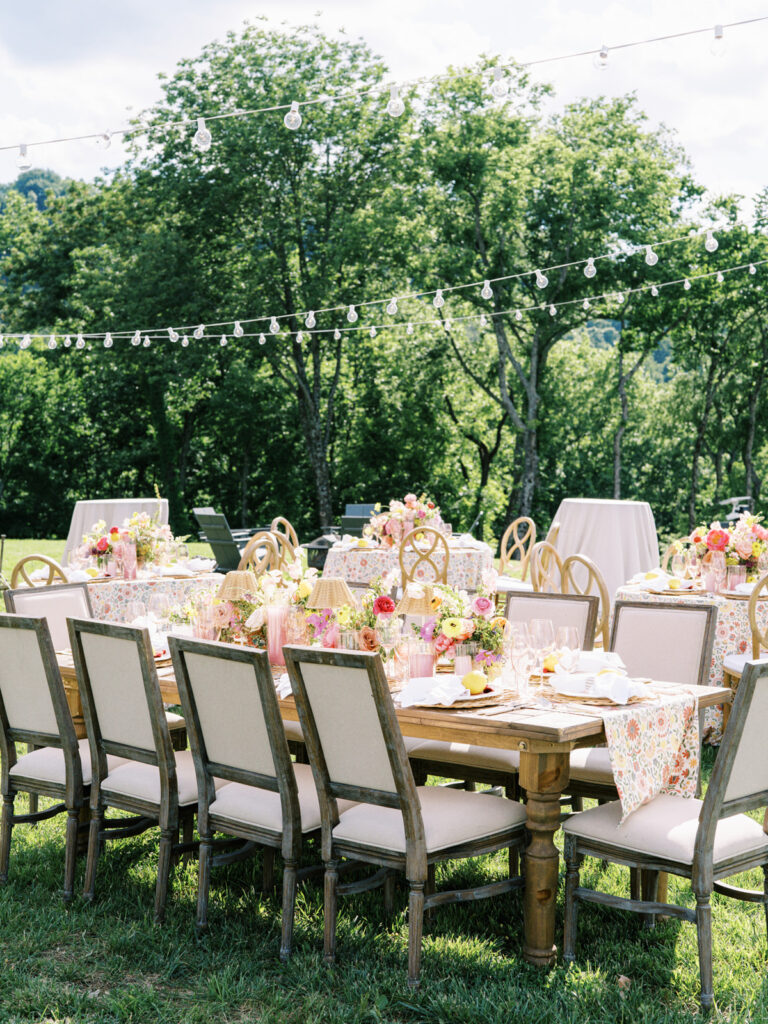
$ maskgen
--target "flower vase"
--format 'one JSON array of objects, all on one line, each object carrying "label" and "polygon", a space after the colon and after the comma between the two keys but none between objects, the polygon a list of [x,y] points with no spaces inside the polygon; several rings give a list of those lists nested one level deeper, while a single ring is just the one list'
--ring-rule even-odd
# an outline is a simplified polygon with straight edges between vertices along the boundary
[{"label": "flower vase", "polygon": [[420,641],[415,640],[410,642],[409,651],[409,674],[411,678],[428,677],[434,675],[435,657],[434,645],[430,642]]},{"label": "flower vase", "polygon": [[126,580],[135,580],[137,577],[137,565],[136,546],[134,541],[124,536],[122,544],[122,555],[123,577]]},{"label": "flower vase", "polygon": [[726,584],[725,589],[728,591],[734,591],[738,585],[746,583],[747,573],[747,567],[743,565],[726,566]]},{"label": "flower vase", "polygon": [[289,609],[289,605],[268,605],[266,611],[267,647],[270,665],[284,666],[285,662],[282,650],[283,646],[286,642],[286,626]]}]

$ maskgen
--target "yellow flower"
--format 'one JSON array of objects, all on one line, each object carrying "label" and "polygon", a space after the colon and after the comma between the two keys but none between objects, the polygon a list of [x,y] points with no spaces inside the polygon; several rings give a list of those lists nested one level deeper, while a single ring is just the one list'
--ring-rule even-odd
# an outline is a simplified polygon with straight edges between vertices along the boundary
[{"label": "yellow flower", "polygon": [[430,607],[433,612],[438,610],[443,602],[442,598],[439,594],[435,594],[431,599],[430,603]]},{"label": "yellow flower", "polygon": [[338,608],[336,615],[338,625],[342,627],[346,627],[350,625],[353,613],[351,606],[345,605]]},{"label": "yellow flower", "polygon": [[465,633],[464,626],[464,622],[461,618],[447,618],[443,621],[441,629],[444,634],[450,638],[456,639]]},{"label": "yellow flower", "polygon": [[307,598],[311,594],[313,587],[307,580],[302,580],[299,584],[296,592],[299,599]]}]

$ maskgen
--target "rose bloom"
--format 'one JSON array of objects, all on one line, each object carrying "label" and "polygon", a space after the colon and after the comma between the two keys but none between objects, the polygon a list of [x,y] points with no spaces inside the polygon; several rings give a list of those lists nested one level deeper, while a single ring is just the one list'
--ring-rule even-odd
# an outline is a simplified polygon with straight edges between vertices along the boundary
[{"label": "rose bloom", "polygon": [[99,553],[104,553],[108,549],[109,545],[109,541],[104,537],[100,537],[96,543],[96,548]]},{"label": "rose bloom", "polygon": [[374,615],[391,615],[395,609],[395,603],[389,595],[381,595],[376,598],[373,604],[373,611]]},{"label": "rose bloom", "polygon": [[752,558],[752,542],[749,540],[741,540],[735,544],[735,550],[739,557],[745,560]]},{"label": "rose bloom", "polygon": [[406,495],[405,494],[404,502],[406,506],[412,506],[416,504],[417,500],[417,496],[411,493]]},{"label": "rose bloom", "polygon": [[472,635],[475,628],[475,622],[470,618],[458,620],[461,622],[461,632],[458,639],[463,640],[468,640]]},{"label": "rose bloom", "polygon": [[763,541],[768,541],[768,530],[759,524],[755,524],[753,527],[753,534],[758,540]]},{"label": "rose bloom", "polygon": [[113,526],[110,530],[110,534],[118,534],[120,531],[118,527],[117,526]]},{"label": "rose bloom", "polygon": [[494,613],[495,607],[494,602],[486,596],[479,595],[472,601],[471,609],[474,614],[479,615],[486,619],[492,618]]},{"label": "rose bloom", "polygon": [[371,626],[363,626],[359,632],[360,650],[373,652],[379,650],[379,641],[377,632]]},{"label": "rose bloom", "polygon": [[708,550],[723,551],[727,548],[730,537],[729,533],[725,530],[717,528],[709,530],[705,540]]},{"label": "rose bloom", "polygon": [[453,648],[453,640],[448,637],[444,633],[440,633],[435,640],[435,653],[442,654],[450,653]]}]

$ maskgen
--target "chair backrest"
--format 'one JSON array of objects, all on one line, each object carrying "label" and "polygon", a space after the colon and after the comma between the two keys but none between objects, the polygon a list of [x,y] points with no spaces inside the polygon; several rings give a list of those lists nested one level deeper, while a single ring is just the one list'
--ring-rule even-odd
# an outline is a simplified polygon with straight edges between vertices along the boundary
[{"label": "chair backrest", "polygon": [[175,763],[157,676],[149,633],[147,629],[91,620],[69,619],[71,644],[93,763],[99,765],[99,779],[106,773],[106,753],[158,766],[167,777]]},{"label": "chair backrest", "polygon": [[564,559],[562,574],[562,589],[564,594],[572,593],[584,595],[591,594],[598,596],[600,602],[598,619],[595,625],[595,639],[601,638],[603,648],[607,650],[609,642],[610,616],[610,599],[604,578],[595,563],[585,555],[575,554]]},{"label": "chair backrest", "polygon": [[341,533],[356,537],[362,537],[366,526],[370,526],[370,516],[366,515],[343,515],[341,518]]},{"label": "chair backrest", "polygon": [[596,623],[598,614],[599,600],[595,595],[565,595],[539,592],[513,591],[507,594],[505,616],[511,623],[520,622],[527,624],[533,619],[544,618],[551,620],[556,631],[559,626],[575,626],[579,632],[581,650],[593,650]]},{"label": "chair backrest", "polygon": [[260,531],[251,537],[244,549],[237,567],[239,571],[251,570],[257,577],[265,572],[281,568],[281,559],[277,541],[274,535],[267,531]]},{"label": "chair backrest", "polygon": [[752,655],[753,659],[761,658],[761,652],[768,651],[768,626],[761,628],[757,615],[759,602],[768,600],[768,573],[757,581],[751,594],[748,606],[748,615],[752,637]]},{"label": "chair backrest", "polygon": [[283,533],[270,530],[270,533],[275,543],[277,549],[279,561],[279,568],[286,568],[297,559],[296,548],[291,542],[289,538]]},{"label": "chair backrest", "polygon": [[531,549],[529,564],[532,584],[535,591],[540,592],[558,593],[562,592],[562,583],[563,563],[558,552],[551,542],[546,540],[537,542]]},{"label": "chair backrest", "polygon": [[630,676],[695,685],[706,685],[709,673],[717,616],[717,606],[710,604],[671,605],[666,603],[617,601],[614,607],[614,615],[609,648],[618,653],[624,662]]},{"label": "chair backrest", "polygon": [[198,508],[193,510],[194,514],[199,526],[211,548],[217,563],[217,569],[228,571],[237,569],[241,556],[240,550],[225,516],[221,513],[216,513],[207,509]]},{"label": "chair backrest", "polygon": [[2,768],[4,776],[16,762],[15,742],[30,742],[40,746],[60,747],[64,750],[69,777],[83,785],[79,760],[76,756],[77,740],[48,627],[43,618],[0,613],[0,717],[2,753]]},{"label": "chair backrest", "polygon": [[345,507],[345,516],[370,518],[374,511],[376,503],[348,503]]},{"label": "chair backrest", "polygon": [[4,592],[4,598],[7,610],[21,615],[42,617],[46,619],[55,651],[69,648],[69,634],[66,620],[70,617],[83,618],[93,618],[93,614],[87,585],[83,583],[74,583],[42,588],[21,588]]},{"label": "chair backrest", "polygon": [[415,527],[403,538],[399,551],[399,561],[403,588],[411,581],[426,583],[447,583],[450,550],[446,539],[443,534],[431,527]]},{"label": "chair backrest", "polygon": [[299,546],[299,542],[297,532],[289,521],[284,517],[278,516],[273,519],[270,528],[270,532],[284,535],[288,542],[292,551],[295,551]]},{"label": "chair backrest", "polygon": [[301,832],[298,792],[267,653],[250,648],[170,636],[169,645],[197,772],[200,801],[199,813],[205,813],[214,796],[214,777],[279,792],[283,809],[283,836],[291,842],[300,838]]},{"label": "chair backrest", "polygon": [[695,891],[698,883],[711,889],[712,875],[712,853],[718,821],[723,818],[768,805],[768,759],[765,755],[765,724],[768,719],[768,661],[746,663],[738,688],[703,803],[695,845],[692,880]]},{"label": "chair backrest", "polygon": [[331,830],[338,821],[337,798],[401,809],[403,815],[409,855],[424,849],[424,833],[419,800],[379,654],[287,646],[283,649],[320,801],[323,824],[323,852],[326,857]]},{"label": "chair backrest", "polygon": [[507,528],[501,540],[499,572],[503,574],[507,564],[511,561],[515,554],[519,555],[521,571],[521,580],[525,580],[528,573],[531,549],[536,542],[536,527],[534,522],[531,518],[523,516],[514,520]]},{"label": "chair backrest", "polygon": [[[45,555],[39,554],[30,554],[21,558],[13,568],[10,581],[11,589],[16,588],[20,578],[28,587],[39,586],[50,586],[58,582],[67,583],[67,577],[61,565],[53,559]],[[38,563],[47,568],[47,576],[40,580],[33,580],[29,574],[31,566]]]}]

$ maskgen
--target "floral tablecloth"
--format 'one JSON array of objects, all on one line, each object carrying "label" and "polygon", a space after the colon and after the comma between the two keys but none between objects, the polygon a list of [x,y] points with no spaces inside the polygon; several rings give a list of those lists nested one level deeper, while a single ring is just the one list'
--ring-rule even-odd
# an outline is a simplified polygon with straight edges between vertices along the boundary
[{"label": "floral tablecloth", "polygon": [[[329,549],[323,575],[343,578],[349,582],[365,584],[388,571],[399,570],[398,548],[376,547],[365,548],[337,545]],[[483,585],[483,576],[493,569],[493,552],[487,544],[473,548],[450,547],[447,581],[449,585],[470,591],[477,591]],[[407,564],[415,560],[415,556],[409,553],[406,560]],[[424,582],[433,582],[429,577],[423,577]],[[418,572],[416,578],[422,578]]]},{"label": "floral tablecloth", "polygon": [[695,797],[699,770],[699,734],[696,698],[690,693],[666,694],[662,702],[631,704],[624,708],[607,711],[603,716],[607,742],[616,784],[622,806],[622,822],[636,809],[659,795],[670,794],[686,797]]},{"label": "floral tablecloth", "polygon": [[224,577],[219,574],[207,573],[192,577],[179,579],[166,577],[158,577],[128,581],[122,579],[105,582],[95,582],[87,584],[93,612],[95,618],[120,622],[124,621],[126,606],[132,602],[141,601],[147,606],[152,595],[158,593],[165,593],[172,605],[180,605],[186,603],[194,593],[203,590],[218,590]]},{"label": "floral tablecloth", "polygon": [[[723,663],[726,655],[751,652],[752,637],[748,616],[748,601],[740,598],[727,598],[721,594],[711,594],[702,591],[690,596],[665,595],[652,593],[630,585],[626,585],[617,590],[616,600],[644,601],[674,605],[714,604],[717,608],[717,622],[709,675],[708,686],[724,686]],[[719,744],[722,737],[722,707],[705,708],[704,723],[704,739],[713,744]],[[758,604],[757,617],[762,629],[768,627],[768,602],[762,602]]]}]

